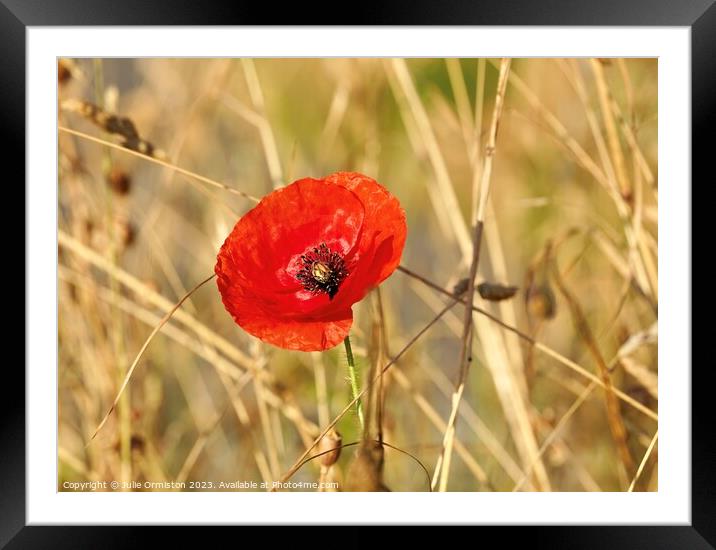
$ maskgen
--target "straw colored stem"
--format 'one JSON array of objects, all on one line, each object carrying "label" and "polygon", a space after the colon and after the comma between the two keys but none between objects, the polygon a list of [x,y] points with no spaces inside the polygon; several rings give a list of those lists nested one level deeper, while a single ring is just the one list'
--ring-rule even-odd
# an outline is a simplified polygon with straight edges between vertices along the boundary
[{"label": "straw colored stem", "polygon": [[73,135],[129,154],[159,165],[172,170],[178,173],[201,182],[207,185],[218,188],[236,195],[250,200],[254,202],[259,202],[259,199],[241,191],[191,171],[185,169],[168,162],[133,150],[100,138],[62,126],[58,126],[59,131]]},{"label": "straw colored stem", "polygon": [[437,463],[432,482],[433,489],[439,478],[439,491],[444,492],[447,488],[458,410],[467,379],[471,358],[472,338],[473,328],[472,324],[473,314],[472,310],[475,292],[475,280],[479,263],[484,223],[484,215],[490,188],[492,168],[497,136],[510,67],[510,59],[503,59],[500,66],[495,102],[489,135],[485,153],[485,161],[479,186],[478,197],[479,202],[475,209],[476,214],[473,241],[473,251],[469,274],[459,362],[459,376],[452,399],[452,407],[444,437],[442,451]]},{"label": "straw colored stem", "polygon": [[[366,392],[365,388],[358,393],[357,397],[347,404],[343,409],[319,435],[314,440],[294,463],[279,480],[282,483],[288,480],[297,472],[304,460],[308,457],[310,453],[322,439],[340,420],[355,404]],[[454,299],[426,325],[402,348],[400,352],[387,363],[378,373],[371,383],[375,381],[392,366],[411,348],[413,344],[433,326],[439,321],[441,317],[451,309],[458,302]],[[270,491],[276,491],[275,487],[271,486]]]},{"label": "straw colored stem", "polygon": [[562,279],[556,266],[552,271],[555,282],[560,292],[567,302],[571,312],[574,323],[580,336],[584,341],[596,364],[597,364],[603,387],[605,391],[608,423],[622,464],[627,475],[631,474],[634,469],[634,463],[627,444],[627,434],[618,401],[607,365],[601,353],[580,305],[568,289]]},{"label": "straw colored stem", "polygon": [[[503,328],[515,334],[538,350],[584,377],[604,387],[603,381],[583,367],[543,343],[536,340],[527,334],[501,320],[487,311],[477,306],[473,306],[472,310]],[[443,294],[452,298],[465,305],[465,299],[456,297],[450,292],[425,277],[414,272],[403,266],[399,266],[398,270]],[[614,387],[613,392],[623,401],[655,421],[658,421],[658,415],[635,399]]]},{"label": "straw colored stem", "polygon": [[627,492],[633,492],[635,486],[642,473],[645,466],[654,449],[658,439],[658,429],[654,435],[640,463],[636,473],[630,484]]}]

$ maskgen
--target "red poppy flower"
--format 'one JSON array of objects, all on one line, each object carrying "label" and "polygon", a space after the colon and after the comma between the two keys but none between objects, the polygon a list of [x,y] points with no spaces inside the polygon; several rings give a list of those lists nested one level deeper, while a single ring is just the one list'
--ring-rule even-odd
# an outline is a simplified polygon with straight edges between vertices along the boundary
[{"label": "red poppy flower", "polygon": [[339,172],[322,179],[301,179],[264,197],[259,204],[238,221],[219,251],[215,268],[218,286],[225,308],[243,329],[264,341],[283,348],[306,351],[320,351],[336,346],[347,336],[353,319],[351,306],[392,274],[399,264],[406,237],[405,215],[396,198],[373,179],[358,173]]}]

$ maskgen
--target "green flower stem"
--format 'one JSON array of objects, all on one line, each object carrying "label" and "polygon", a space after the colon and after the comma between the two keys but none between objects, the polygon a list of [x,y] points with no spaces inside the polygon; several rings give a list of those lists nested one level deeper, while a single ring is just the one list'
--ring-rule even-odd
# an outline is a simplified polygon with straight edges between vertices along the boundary
[{"label": "green flower stem", "polygon": [[359,397],[359,392],[357,374],[349,336],[347,336],[344,341],[345,348],[347,357],[349,378],[353,399],[356,400],[356,408],[361,427],[364,428],[364,419],[362,403]]}]

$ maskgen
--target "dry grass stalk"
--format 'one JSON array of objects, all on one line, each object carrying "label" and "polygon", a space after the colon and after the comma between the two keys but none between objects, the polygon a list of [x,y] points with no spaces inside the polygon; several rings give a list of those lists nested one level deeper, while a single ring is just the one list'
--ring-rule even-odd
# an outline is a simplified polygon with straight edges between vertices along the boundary
[{"label": "dry grass stalk", "polygon": [[627,491],[629,492],[633,492],[635,486],[641,475],[646,464],[654,449],[658,439],[658,429],[654,435],[640,463],[636,473],[630,484],[630,485]]},{"label": "dry grass stalk", "polygon": [[[464,421],[467,428],[471,430],[508,476],[514,481],[521,477],[522,471],[510,454],[504,447],[497,437],[476,413],[469,402],[464,401],[459,410],[459,415]],[[392,374],[400,386],[410,394],[419,408],[424,410],[430,421],[443,435],[447,426],[437,412],[417,390],[405,375],[397,370]],[[422,367],[435,385],[446,399],[450,399],[454,389],[454,385],[443,371],[422,363]],[[413,281],[411,288],[436,314],[444,305],[441,299],[434,294],[429,292],[428,288]],[[450,312],[442,318],[444,322],[455,336],[460,337],[462,330],[462,322],[454,313]],[[460,439],[455,437],[455,449],[463,459],[461,452],[462,445]],[[466,462],[467,467],[472,471],[472,466]],[[399,380],[403,377],[403,383]]]},{"label": "dry grass stalk", "polygon": [[[625,123],[621,124],[628,143],[633,142],[631,150],[636,162],[640,163],[640,171],[635,171],[636,198],[635,191],[627,180],[624,170],[624,160],[613,117],[620,109],[608,89],[601,64],[592,60],[591,66],[595,75],[604,123],[607,130],[607,140],[605,141],[593,110],[589,104],[585,85],[577,64],[572,61],[572,70],[575,88],[584,107],[591,130],[607,173],[606,182],[602,182],[613,200],[618,213],[624,223],[624,230],[629,246],[629,273],[632,274],[642,294],[652,300],[656,300],[657,295],[656,282],[656,269],[646,249],[644,233],[640,229],[640,222],[642,194],[639,177],[643,171],[649,181],[653,183],[653,177],[633,134],[632,129]],[[629,213],[629,202],[636,202],[633,214]],[[621,164],[622,173],[618,171]]]},{"label": "dry grass stalk", "polygon": [[153,144],[141,138],[133,122],[130,118],[107,112],[99,106],[87,101],[69,99],[62,102],[61,107],[65,111],[79,114],[106,132],[119,137],[121,145],[126,148],[150,157],[164,159],[165,155],[162,151],[155,148]]},{"label": "dry grass stalk", "polygon": [[[596,386],[595,382],[591,382],[573,403],[565,413],[549,434],[543,441],[539,451],[540,458],[554,442],[569,420],[590,395]],[[528,469],[512,489],[513,492],[519,491],[528,479],[531,470],[534,464],[529,465]]]},{"label": "dry grass stalk", "polygon": [[635,110],[635,101],[634,90],[630,76],[627,68],[625,59],[619,58],[617,61],[617,66],[623,82],[627,100],[629,119],[628,123],[631,127],[636,124],[635,117],[636,117]]},{"label": "dry grass stalk", "polygon": [[644,205],[644,200],[643,177],[637,166],[637,160],[635,156],[633,157],[634,171],[634,196],[631,223],[637,250],[632,249],[632,255],[636,256],[641,261],[651,295],[653,299],[654,303],[658,302],[658,272],[655,260],[652,256],[646,238],[647,232],[643,225]]},{"label": "dry grass stalk", "polygon": [[[421,162],[425,162],[428,157],[427,146],[412,113],[411,105],[403,91],[395,72],[386,63],[385,68],[386,76],[398,106],[402,121],[406,129],[407,136],[416,159]],[[445,201],[453,202],[454,197],[446,199],[442,192],[445,186],[435,185],[426,185],[426,189],[430,197],[430,203],[434,210],[441,233],[444,239],[464,250],[463,242],[464,236],[470,236],[462,229],[458,229],[459,224],[455,223],[456,219],[443,215]],[[436,164],[433,169],[437,173]]]},{"label": "dry grass stalk", "polygon": [[394,74],[400,89],[393,88],[396,97],[404,97],[413,115],[417,130],[435,174],[435,180],[439,193],[430,196],[440,201],[446,212],[451,213],[445,218],[452,228],[463,256],[468,259],[472,253],[471,237],[462,217],[457,214],[461,211],[450,177],[449,173],[427,113],[421,101],[407,67],[404,59],[392,59],[389,64],[386,60],[386,69],[388,73]]},{"label": "dry grass stalk", "polygon": [[449,78],[455,101],[457,108],[463,136],[463,140],[467,149],[467,153],[473,162],[477,148],[475,143],[477,130],[475,129],[467,90],[463,73],[461,68],[459,59],[449,58],[445,60]]},{"label": "dry grass stalk", "polygon": [[[163,329],[162,333],[214,366],[232,405],[240,425],[249,432],[253,441],[252,454],[264,481],[269,482],[273,479],[265,456],[256,441],[253,431],[253,423],[245,406],[239,396],[241,389],[246,386],[248,373],[241,374],[237,366],[218,354],[214,349],[197,340],[183,330],[171,324],[166,324]],[[108,302],[151,327],[155,327],[161,322],[161,318],[130,300],[119,295],[116,292],[97,286],[97,297]],[[268,403],[276,410],[280,410],[295,426],[303,441],[308,444],[311,437],[318,432],[318,427],[305,419],[296,407],[287,403],[276,393],[269,392],[266,396]],[[59,271],[60,279],[72,281],[76,284],[80,283],[77,275],[60,266]],[[86,450],[92,452],[92,446]]]},{"label": "dry grass stalk", "polygon": [[[216,366],[220,375],[227,375],[243,384],[253,376],[262,377],[268,390],[266,397],[271,406],[281,411],[285,417],[295,424],[302,438],[306,440],[318,431],[317,427],[306,419],[298,407],[289,401],[287,393],[279,389],[268,371],[257,368],[249,356],[221,337],[183,310],[177,309],[171,318],[180,322],[195,333],[200,340],[199,344],[190,339],[186,333],[179,331],[183,338],[178,341],[171,325],[165,325],[163,331],[189,349]],[[158,294],[144,283],[108,261],[104,258],[81,244],[61,230],[58,235],[60,245],[96,267],[105,271],[123,285],[148,300],[155,306],[166,312],[171,311],[175,304]],[[156,326],[161,320],[148,313],[150,321],[146,321],[147,316],[142,320],[151,326]],[[241,424],[249,425],[248,419]],[[136,314],[130,308],[129,313]]]},{"label": "dry grass stalk", "polygon": [[539,98],[523,80],[513,71],[510,75],[510,83],[527,101],[530,105],[540,116],[572,155],[583,168],[593,175],[593,177],[607,188],[609,187],[608,181],[604,174],[587,152],[584,149],[569,133],[565,127],[553,113],[547,109]]},{"label": "dry grass stalk", "polygon": [[652,171],[642,151],[633,128],[624,118],[621,108],[614,98],[610,95],[610,107],[620,126],[622,133],[633,156],[640,172],[651,187],[655,187],[656,181]]},{"label": "dry grass stalk", "polygon": [[[516,479],[521,471],[512,458],[495,436],[467,403],[460,410],[460,414],[465,420],[466,424],[475,434],[505,471]],[[425,417],[442,435],[448,427],[437,411],[404,373],[399,368],[390,372],[390,379],[395,381],[410,397]],[[471,453],[459,439],[455,437],[455,450],[467,468],[477,481],[483,485],[489,482],[485,470],[476,462]],[[444,303],[433,294],[429,293],[424,287],[416,285],[413,289],[436,314],[444,307]],[[452,312],[448,312],[442,319],[456,335],[460,335],[461,325],[456,315]],[[443,374],[445,384],[435,383],[443,395],[448,399],[452,393],[452,385]],[[422,365],[433,379],[435,374],[442,374],[442,371],[431,370],[428,365]],[[389,350],[385,355],[390,356]]]},{"label": "dry grass stalk", "polygon": [[[413,385],[410,380],[400,369],[396,369],[393,373],[393,377],[401,388],[409,394],[419,409],[437,430],[443,435],[447,428],[446,422],[442,419],[437,411]],[[458,456],[465,464],[468,469],[480,483],[484,484],[488,482],[487,474],[484,470],[474,458],[471,453],[459,439],[455,438],[455,449]],[[505,463],[514,465],[514,468],[508,466],[506,470],[509,475],[515,475],[515,471],[519,473],[519,469],[514,463],[504,449],[501,457]]]},{"label": "dry grass stalk", "polygon": [[[479,153],[481,146],[482,128],[483,110],[485,90],[486,58],[480,58],[477,63],[476,86],[475,109],[475,119],[474,128],[475,134],[473,154],[471,156],[475,165],[477,165]],[[477,197],[473,195],[473,204],[477,202]]]},{"label": "dry grass stalk", "polygon": [[64,126],[58,126],[58,130],[99,144],[129,153],[174,171],[188,177],[209,185],[248,199],[258,203],[259,199],[229,186],[180,167],[155,157],[150,156],[126,147],[116,144]]},{"label": "dry grass stalk", "polygon": [[[277,446],[275,442],[274,430],[271,422],[267,404],[266,389],[262,381],[259,377],[253,377],[253,387],[259,414],[259,420],[261,425],[270,466],[271,477],[274,478],[280,474],[280,465]],[[258,348],[260,344],[254,342],[254,358],[258,367],[263,368],[266,363],[264,357],[256,357],[259,355]]]},{"label": "dry grass stalk", "polygon": [[223,411],[216,415],[215,419],[204,429],[200,431],[199,435],[187,456],[175,479],[178,482],[184,482],[188,477],[196,463],[210,436],[219,425],[226,414],[228,407],[224,407]]},{"label": "dry grass stalk", "polygon": [[622,464],[627,475],[634,471],[634,463],[629,450],[627,441],[628,435],[625,428],[618,399],[615,393],[608,367],[601,353],[580,305],[564,284],[556,266],[552,273],[557,286],[569,307],[578,333],[584,341],[598,368],[605,392],[608,423]]},{"label": "dry grass stalk", "polygon": [[593,138],[596,145],[600,160],[603,166],[606,180],[602,182],[605,189],[616,203],[624,198],[619,193],[619,189],[613,164],[610,157],[607,144],[600,127],[597,115],[589,99],[585,82],[577,60],[570,60],[566,63],[571,70],[567,70],[564,64],[562,65],[563,71],[572,84],[581,102]]},{"label": "dry grass stalk", "polygon": [[[639,252],[641,239],[637,239],[630,218],[626,198],[631,199],[631,190],[624,196],[626,176],[621,180],[614,166],[617,162],[607,154],[607,149],[592,110],[588,105],[583,82],[577,68],[574,69],[575,87],[586,110],[588,120],[607,171],[607,176],[598,168],[580,145],[569,135],[564,127],[552,113],[544,107],[538,97],[514,73],[511,82],[519,90],[579,161],[603,186],[614,200],[618,212],[624,223],[624,231],[630,247],[630,277],[633,269],[633,275],[642,295],[653,301],[657,298],[654,283],[656,270],[651,268],[651,283],[648,278],[645,261]],[[612,112],[614,102],[607,88],[599,90],[604,115],[613,123]],[[623,165],[623,155],[621,150],[613,141],[610,145],[612,154],[621,155]],[[603,75],[603,69],[598,61],[592,60],[592,67]],[[598,85],[606,86],[605,80],[597,77]],[[615,187],[621,191],[614,197]],[[619,145],[617,135],[615,143]],[[604,111],[605,106],[609,111]]]},{"label": "dry grass stalk", "polygon": [[595,78],[602,115],[603,122],[606,129],[609,148],[621,194],[625,200],[631,200],[632,189],[626,174],[626,170],[624,157],[611,106],[612,100],[606,80],[602,64],[597,59],[590,59],[590,65]]},{"label": "dry grass stalk", "polygon": [[[500,280],[509,280],[507,264],[503,247],[497,213],[494,208],[492,196],[488,196],[484,236],[486,245],[485,249],[493,275]],[[485,58],[478,59],[477,76],[476,108],[481,111],[475,113],[475,128],[474,153],[471,157],[473,174],[472,205],[478,205],[479,182],[482,168],[482,161],[480,157],[482,138],[482,109],[484,101],[484,86],[486,63]],[[526,398],[527,393],[525,376],[520,371],[520,367],[523,363],[522,351],[518,339],[515,335],[504,333],[505,345],[510,364],[513,368],[513,375],[514,385],[518,386]],[[502,319],[513,326],[517,326],[517,312],[515,303],[500,303],[497,308]]]},{"label": "dry grass stalk", "polygon": [[92,435],[90,441],[94,440],[97,434],[105,424],[110,415],[117,405],[135,369],[144,353],[154,337],[169,320],[173,314],[183,303],[192,294],[202,286],[215,277],[215,273],[208,277],[199,283],[179,300],[174,306],[161,320],[147,338],[127,371],[115,398],[110,408],[104,416]]},{"label": "dry grass stalk", "polygon": [[322,354],[319,352],[311,352],[311,358],[314,374],[314,379],[316,390],[316,404],[318,421],[319,425],[326,425],[330,419],[330,413],[326,374],[326,370]]},{"label": "dry grass stalk", "polygon": [[[175,304],[160,295],[141,281],[87,247],[60,229],[58,233],[58,242],[61,247],[72,252],[78,257],[107,273],[129,289],[148,300],[154,305],[166,312],[172,309]],[[215,333],[192,316],[181,310],[177,310],[173,317],[196,333],[200,338],[220,351],[243,368],[251,372],[261,372],[254,365],[249,356]]]},{"label": "dry grass stalk", "polygon": [[[527,334],[510,325],[478,306],[473,306],[473,311],[479,314],[504,329],[513,333],[534,347],[580,375],[604,387],[604,382],[583,367],[541,342],[535,340]],[[426,278],[411,271],[403,266],[397,268],[402,272],[441,293],[456,300],[464,305],[466,300],[460,297],[456,297],[452,293]],[[623,401],[652,419],[658,422],[658,415],[628,395],[614,387],[613,392]]]},{"label": "dry grass stalk", "polygon": [[[425,109],[418,95],[404,60],[392,60],[392,66],[386,62],[386,74],[399,106],[407,105],[410,109],[400,109],[410,141],[419,156],[425,150],[435,175],[434,181],[429,181],[428,190],[432,204],[438,216],[438,220],[442,227],[448,226],[453,231],[453,238],[460,250],[464,264],[469,267],[472,255],[472,246],[468,225],[462,217],[454,215],[459,211],[455,192],[447,168]],[[510,365],[510,356],[504,336],[484,319],[477,315],[473,320],[480,341],[490,359],[487,365],[492,375],[499,393],[501,403],[514,440],[523,463],[528,464],[537,451],[537,444],[531,427],[524,394],[515,368]],[[540,463],[534,472],[542,487],[550,487],[544,466]]]},{"label": "dry grass stalk", "polygon": [[654,399],[658,399],[658,376],[652,371],[642,364],[629,357],[621,357],[619,362],[627,373],[633,377],[651,395]]},{"label": "dry grass stalk", "polygon": [[[238,449],[225,439],[225,422],[210,439],[206,427],[211,425],[222,403],[213,402],[223,394],[207,394],[213,379],[221,380],[238,420],[242,443],[236,466],[244,470],[252,455],[261,478],[269,482],[274,479],[287,451],[298,454],[302,448],[310,448],[315,437],[331,420],[329,390],[333,381],[326,379],[325,368],[313,370],[318,400],[306,405],[318,411],[318,426],[306,419],[293,397],[277,383],[264,358],[244,353],[244,342],[236,344],[229,335],[227,341],[220,334],[231,329],[228,320],[213,330],[218,303],[201,301],[202,307],[194,307],[188,299],[160,332],[169,338],[157,343],[182,348],[195,355],[190,359],[201,364],[205,361],[212,370],[201,370],[204,381],[180,364],[175,375],[180,385],[166,384],[159,377],[161,370],[153,368],[132,380],[133,401],[131,430],[123,430],[123,434],[146,441],[141,456],[133,450],[131,457],[119,449],[130,449],[130,445],[118,445],[114,430],[104,430],[112,439],[108,455],[99,443],[89,447],[79,459],[75,456],[104,410],[102,403],[109,403],[116,389],[114,365],[121,356],[112,344],[118,335],[132,347],[140,346],[145,330],[141,322],[153,329],[173,305],[174,297],[187,293],[182,280],[196,277],[195,266],[210,261],[216,235],[226,235],[228,221],[239,216],[214,189],[227,191],[217,182],[192,173],[181,173],[216,203],[190,205],[174,190],[137,187],[130,201],[118,201],[117,206],[142,229],[135,237],[135,247],[126,254],[105,257],[106,247],[96,239],[115,218],[101,215],[108,189],[96,175],[100,173],[93,165],[85,167],[82,156],[86,152],[75,145],[78,138],[103,145],[99,156],[91,148],[86,151],[87,158],[100,158],[104,175],[113,164],[111,152],[121,151],[163,167],[162,181],[168,183],[178,167],[178,153],[172,148],[173,163],[162,164],[155,159],[108,141],[59,130],[65,139],[60,139],[60,183],[61,187],[60,230],[73,234],[70,241],[61,234],[60,271],[64,301],[59,301],[64,328],[59,335],[64,356],[63,407],[60,420],[63,437],[61,468],[79,468],[78,473],[91,479],[116,478],[170,479],[170,472],[179,471],[180,478],[200,473],[200,468],[221,467],[214,454],[221,457]],[[435,220],[428,220],[427,230],[437,221],[444,236],[439,245],[446,250],[436,251],[436,256],[455,265],[454,242],[461,252],[459,261],[466,272],[472,258],[469,225],[446,206],[445,192],[455,194],[448,168],[459,186],[469,183],[463,176],[473,170],[473,204],[477,204],[479,184],[483,176],[480,155],[486,60],[445,60],[452,96],[436,97],[440,93],[431,80],[433,70],[441,65],[421,60],[402,62],[406,73],[401,77],[390,61],[376,61],[372,66],[374,70],[361,75],[371,86],[359,84],[353,95],[353,81],[336,86],[333,96],[322,94],[318,100],[302,121],[313,125],[311,132],[325,143],[327,133],[338,146],[325,148],[317,141],[304,146],[298,137],[290,134],[296,130],[292,122],[277,117],[275,129],[293,143],[287,170],[310,170],[345,165],[373,175],[383,172],[386,183],[396,186],[396,193],[410,193],[410,184],[426,182],[427,197],[419,193],[411,196],[405,210],[420,217],[419,205],[425,204],[437,213]],[[543,486],[540,471],[543,462],[562,469],[567,461],[574,467],[554,477],[555,486],[561,490],[576,481],[589,490],[601,490],[598,484],[580,462],[584,457],[584,445],[573,452],[560,435],[570,415],[564,415],[555,428],[552,411],[559,407],[562,387],[580,397],[586,389],[604,385],[602,379],[543,343],[536,334],[526,335],[516,328],[522,320],[513,300],[483,306],[489,311],[474,306],[465,310],[474,312],[471,322],[478,344],[495,383],[494,388],[476,373],[469,380],[480,381],[479,392],[487,391],[488,400],[480,403],[491,426],[505,431],[507,451],[470,407],[466,395],[457,412],[471,431],[461,442],[456,436],[453,441],[456,454],[465,462],[465,467],[453,470],[450,485],[460,477],[461,483],[475,481],[489,490],[497,490],[481,467],[490,470],[471,446],[478,445],[477,452],[483,452],[482,443],[509,477],[496,473],[495,483],[512,485],[509,479],[522,484],[522,489],[549,489],[549,479]],[[583,86],[587,103],[583,102],[599,153],[595,164],[586,152],[590,150],[572,138],[564,129],[575,121],[565,109],[560,109],[560,120],[546,109],[534,85],[534,72],[526,72],[521,91],[512,73],[510,81],[522,96],[514,95],[517,110],[523,97],[540,117],[540,124],[556,135],[558,145],[565,147],[608,193],[619,213],[619,221],[609,212],[597,216],[581,203],[567,204],[584,190],[577,186],[564,187],[564,196],[549,197],[548,205],[554,209],[568,205],[570,215],[579,209],[602,230],[590,233],[593,242],[598,234],[602,242],[597,252],[577,255],[574,264],[584,256],[584,266],[601,268],[599,251],[608,250],[607,258],[625,281],[614,281],[614,277],[601,279],[605,285],[620,284],[621,290],[612,289],[621,299],[614,312],[608,311],[610,321],[595,341],[607,337],[616,327],[627,326],[636,331],[643,329],[644,316],[641,302],[628,299],[635,294],[649,302],[656,314],[657,286],[656,260],[658,249],[653,230],[657,220],[656,187],[652,184],[653,197],[643,185],[655,177],[637,140],[637,107],[640,113],[646,105],[640,90],[632,89],[629,71],[639,74],[640,85],[645,74],[653,74],[653,66],[641,61],[612,60],[611,67],[618,65],[626,95],[625,107],[615,101],[620,89],[607,89],[610,110],[621,145],[627,176],[631,181],[633,201],[627,204],[621,194],[609,144],[604,138],[602,125]],[[242,78],[218,82],[201,67],[223,68],[222,75],[228,76],[237,63],[230,60],[218,60],[211,63],[192,64],[190,70],[179,69],[179,64],[138,64],[138,74],[148,77],[147,69],[153,71],[144,86],[133,88],[125,101],[138,106],[136,122],[156,127],[161,132],[170,129],[164,124],[157,126],[156,121],[166,121],[167,105],[154,108],[152,95],[159,83],[189,77],[193,82],[184,88],[172,105],[172,135],[176,144],[182,135],[190,138],[192,162],[208,162],[212,166],[221,166],[224,156],[236,151],[234,146],[211,148],[193,138],[215,131],[216,120],[206,111],[220,104],[221,98],[230,95],[240,104],[243,117],[260,130],[267,122],[263,94],[252,61],[244,73],[248,87],[244,92]],[[476,276],[489,281],[510,281],[516,279],[511,271],[520,261],[520,255],[513,247],[503,251],[500,235],[509,243],[522,231],[535,226],[535,217],[529,216],[513,227],[501,223],[513,215],[509,208],[512,192],[528,190],[527,184],[519,180],[522,169],[534,175],[541,168],[518,162],[500,166],[500,181],[499,210],[495,216],[488,196],[482,257]],[[401,368],[390,372],[390,378],[408,393],[400,398],[414,400],[420,413],[415,419],[417,434],[427,435],[432,428],[445,432],[447,427],[433,400],[454,395],[450,378],[429,361],[421,360],[418,367],[429,376],[424,381]],[[530,350],[546,355],[575,372],[577,377],[545,371],[545,379],[556,385],[550,394],[541,393],[547,388],[540,383],[540,402],[547,394],[556,399],[545,409],[544,416],[536,415],[525,389],[519,340],[528,342]],[[377,372],[390,356],[390,352],[381,350],[387,342],[384,326],[379,326],[380,337],[367,347],[369,354],[377,346],[381,354],[370,356],[373,370],[367,390],[378,442],[383,439],[382,405],[385,397],[386,380]],[[653,363],[644,361],[650,354],[628,355],[625,343],[608,364],[610,372],[619,366],[655,398],[657,380]],[[267,90],[284,92],[280,85],[290,83],[292,101],[303,91],[306,70],[296,79],[276,67],[276,62],[256,62]],[[390,104],[391,99],[378,92],[366,99],[369,90],[383,90],[385,85],[392,86],[413,154],[406,150],[396,122],[375,116]],[[514,139],[504,155],[515,157],[517,147],[528,147],[525,153],[551,152],[548,144],[538,141],[528,132],[522,136],[512,123],[506,130]],[[186,398],[188,407],[179,417],[167,422],[158,416],[158,405],[163,397],[148,391],[150,386],[162,389],[166,403],[173,403],[177,394]],[[110,94],[102,91],[101,60],[94,60],[95,102],[104,113],[119,112]],[[244,162],[246,149],[240,148],[228,169],[237,170],[249,177],[262,174],[261,155],[252,155],[259,161]],[[657,415],[639,401],[646,393],[640,389],[639,396],[630,396],[613,387],[614,396],[655,421]],[[222,136],[251,146],[252,133],[234,125],[220,125]],[[462,71],[470,63],[476,63],[475,111],[471,112],[469,96]],[[411,285],[429,308],[437,312],[442,306],[443,297],[417,285],[418,278]],[[175,234],[188,233],[181,243],[165,241],[164,226],[157,226],[156,232],[146,226],[160,221],[177,225]],[[654,461],[654,442],[639,432],[639,443],[650,447],[632,483],[632,490],[646,466]],[[448,329],[458,336],[464,331],[458,316],[450,311],[441,317]],[[402,437],[403,433],[395,422],[399,418],[390,414],[385,420],[386,438]],[[568,158],[551,157],[550,167],[572,173]],[[299,381],[296,395],[311,396],[313,387],[303,387],[304,379],[291,372],[291,381]],[[60,90],[61,94],[88,87],[87,81],[72,77],[71,86]],[[174,246],[197,261],[189,267],[185,258],[173,265]],[[413,313],[411,305],[400,302],[402,306],[390,318],[405,321],[405,315]],[[555,341],[580,340],[572,334],[557,335],[549,329],[543,336]],[[145,181],[146,167],[130,165],[132,175],[139,184]],[[398,166],[402,156],[406,158],[412,176],[405,178],[395,177],[395,172],[406,173]],[[443,274],[444,264],[434,264],[436,281],[451,276],[454,281],[459,273]],[[321,479],[343,480],[338,466],[327,472],[321,471]],[[432,452],[441,449],[437,443],[418,441],[409,444]],[[281,413],[297,428],[295,433],[283,434]],[[282,377],[287,374],[284,353],[270,360],[280,368]],[[421,179],[419,169],[414,166],[416,158],[427,163],[428,176]],[[151,259],[136,278],[128,274],[137,273],[137,256]],[[653,146],[653,128],[649,127],[640,136],[640,140]],[[556,81],[543,83],[551,100],[560,83]],[[192,114],[201,114],[188,130],[186,108],[190,103]],[[168,283],[173,292],[169,301],[159,295],[159,289]],[[401,288],[388,285],[390,303],[402,292]],[[469,169],[465,170],[465,161],[458,146],[461,139],[468,153]],[[144,199],[149,191],[150,207],[137,206],[134,196]],[[399,323],[392,338],[399,348],[403,342]],[[199,93],[212,100],[200,112],[196,107],[200,101]],[[655,467],[643,486],[654,489],[656,471]],[[360,322],[355,336],[365,341],[371,338],[363,334],[365,323]],[[444,334],[436,334],[434,344],[440,348],[445,348]],[[321,64],[308,62],[307,71],[325,70]],[[251,388],[257,388],[247,400],[246,406],[241,399],[241,391],[251,392]],[[163,360],[158,348],[149,359],[153,362]],[[157,70],[166,71],[167,79],[153,79]],[[185,439],[192,429],[192,420],[196,430],[195,441]],[[541,445],[530,447],[535,434],[539,435]],[[118,314],[123,316],[120,330],[114,329]],[[382,312],[372,324],[385,325]],[[455,301],[455,295],[440,288],[439,292]],[[439,103],[422,105],[422,96]],[[468,239],[460,239],[461,223]],[[407,66],[416,70],[414,83]],[[534,212],[551,224],[554,219]],[[585,389],[579,378],[592,382]],[[230,213],[222,220],[220,208]],[[568,413],[572,413],[579,406],[572,403]],[[501,411],[489,410],[499,404],[503,405]],[[211,453],[202,458],[203,450],[211,448]],[[356,106],[347,107],[349,96]],[[365,311],[364,307],[359,309],[358,321]],[[201,313],[203,323],[196,319],[197,311]],[[379,79],[381,67],[387,78]],[[412,226],[413,234],[423,220]],[[98,285],[98,280],[105,280],[107,287]],[[159,274],[144,272],[159,268]],[[68,111],[60,111],[61,122]],[[149,287],[152,280],[162,286]],[[186,209],[189,205],[193,209],[189,217]],[[377,329],[374,325],[370,332],[374,337]],[[215,220],[214,225],[205,223],[207,219]],[[440,163],[446,168],[440,176]],[[625,233],[628,248],[622,244]],[[603,274],[594,270],[594,278]],[[262,146],[267,150],[262,132]],[[85,228],[90,238],[84,239]],[[574,128],[582,128],[577,120]],[[317,158],[313,150],[321,151]]]},{"label": "dry grass stalk", "polygon": [[278,188],[285,184],[281,167],[278,149],[273,131],[267,117],[264,98],[260,83],[253,60],[249,58],[241,58],[241,64],[249,90],[253,105],[259,116],[258,127],[272,183],[274,188]]},{"label": "dry grass stalk", "polygon": [[345,116],[349,105],[350,95],[350,87],[344,80],[340,80],[337,84],[333,95],[319,141],[321,143],[320,150],[320,164],[323,165],[327,156],[335,141],[341,124]]},{"label": "dry grass stalk", "polygon": [[439,491],[446,492],[449,475],[452,451],[454,442],[457,413],[464,390],[471,360],[472,348],[472,327],[473,314],[472,309],[475,293],[475,281],[479,263],[485,212],[490,188],[492,168],[496,145],[496,141],[510,67],[510,59],[503,59],[501,63],[491,126],[486,147],[484,165],[478,194],[479,202],[475,210],[473,246],[472,259],[469,273],[464,322],[459,363],[460,372],[452,399],[452,407],[443,441],[443,449],[437,463],[431,485],[434,489],[439,478]]},{"label": "dry grass stalk", "polygon": [[[283,475],[279,481],[284,482],[291,478],[298,470],[309,455],[311,451],[321,440],[355,404],[366,392],[368,388],[364,388],[349,402],[327,427],[323,430],[294,463]],[[439,321],[441,317],[451,309],[458,302],[454,300],[449,304],[415,335],[411,339],[380,371],[376,377],[369,382],[372,383],[393,365],[411,348],[414,343],[434,325]],[[275,490],[272,485],[271,491]]]}]

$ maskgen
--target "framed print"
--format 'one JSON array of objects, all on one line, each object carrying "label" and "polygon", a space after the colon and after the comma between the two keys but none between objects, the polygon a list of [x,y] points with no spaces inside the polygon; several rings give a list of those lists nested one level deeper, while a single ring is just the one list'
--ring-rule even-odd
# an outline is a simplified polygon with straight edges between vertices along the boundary
[{"label": "framed print", "polygon": [[691,180],[706,168],[705,136],[713,121],[715,8],[708,2],[549,5],[423,4],[357,10],[354,21],[286,20],[294,8],[273,19],[257,9],[158,2],[150,8],[68,0],[49,4],[5,1],[1,9],[5,49],[6,158],[20,166],[26,182],[26,368],[24,381],[7,382],[0,542],[10,548],[120,544],[121,534],[140,525],[499,525],[507,537],[536,537],[549,547],[633,546],[707,548],[714,544],[714,482],[705,365],[692,360],[691,289]]}]

